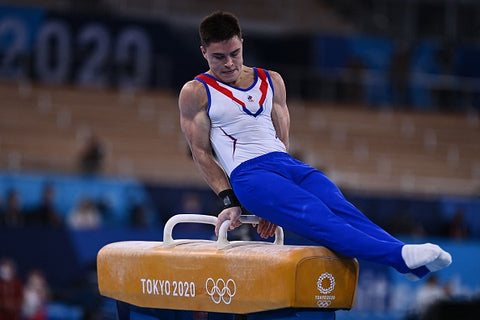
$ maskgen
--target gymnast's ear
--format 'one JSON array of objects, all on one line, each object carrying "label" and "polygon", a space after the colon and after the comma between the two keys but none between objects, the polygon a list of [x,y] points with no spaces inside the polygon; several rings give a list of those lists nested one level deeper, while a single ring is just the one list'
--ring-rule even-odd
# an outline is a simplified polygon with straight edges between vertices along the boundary
[{"label": "gymnast's ear", "polygon": [[201,44],[200,49],[204,58],[206,59],[206,48],[202,45]]}]

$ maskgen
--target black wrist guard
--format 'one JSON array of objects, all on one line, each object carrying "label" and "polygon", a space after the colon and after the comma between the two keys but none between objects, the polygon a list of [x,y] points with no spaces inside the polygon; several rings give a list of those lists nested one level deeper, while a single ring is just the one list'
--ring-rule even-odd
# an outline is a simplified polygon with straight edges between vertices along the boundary
[{"label": "black wrist guard", "polygon": [[224,206],[223,209],[234,207],[241,206],[241,205],[239,201],[235,195],[233,190],[231,189],[228,189],[221,191],[218,195],[221,200],[222,200]]}]

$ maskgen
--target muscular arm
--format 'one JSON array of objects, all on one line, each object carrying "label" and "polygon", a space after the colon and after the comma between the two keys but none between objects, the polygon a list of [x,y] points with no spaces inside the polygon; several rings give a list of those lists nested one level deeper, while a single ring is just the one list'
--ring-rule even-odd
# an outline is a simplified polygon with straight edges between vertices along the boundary
[{"label": "muscular arm", "polygon": [[271,117],[278,136],[280,140],[284,143],[288,153],[289,147],[289,138],[290,118],[286,100],[286,90],[284,82],[281,76],[277,72],[269,71],[273,84],[275,93],[273,99],[273,104],[272,113]]},{"label": "muscular arm", "polygon": [[214,158],[210,141],[210,119],[208,118],[206,110],[208,102],[206,91],[201,83],[194,80],[185,84],[180,93],[179,98],[180,122],[182,131],[189,145],[193,158],[203,177],[213,191],[217,194],[221,191],[226,189],[231,188],[227,176]]},{"label": "muscular arm", "polygon": [[[210,127],[211,123],[206,111],[208,100],[205,89],[201,83],[197,81],[189,81],[182,89],[179,96],[180,124],[190,148],[195,162],[203,177],[214,192],[218,195],[221,191],[231,188],[229,181],[225,173],[214,158],[210,141]],[[225,220],[230,220],[230,231],[242,224],[238,219],[241,214],[241,207],[231,207],[225,209],[219,214],[217,223],[215,229],[217,236],[221,225]]]}]

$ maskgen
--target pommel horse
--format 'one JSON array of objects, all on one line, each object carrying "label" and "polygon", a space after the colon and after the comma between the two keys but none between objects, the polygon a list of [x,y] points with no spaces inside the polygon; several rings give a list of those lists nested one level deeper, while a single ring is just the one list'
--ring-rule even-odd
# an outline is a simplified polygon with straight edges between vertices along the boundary
[{"label": "pommel horse", "polygon": [[[284,235],[282,227],[277,227],[274,242],[262,241],[231,241],[227,240],[228,220],[221,225],[218,240],[172,239],[173,227],[179,223],[203,223],[215,225],[218,219],[214,216],[191,214],[180,214],[172,217],[164,227],[163,242],[141,241],[127,241],[108,244],[99,251],[97,258],[98,284],[101,295],[120,301],[122,311],[118,309],[120,319],[130,319],[130,310],[124,306],[133,306],[144,308],[198,312],[213,314],[246,315],[241,319],[278,319],[280,313],[283,319],[335,319],[335,309],[352,309],[355,298],[359,269],[357,260],[340,255],[324,247],[284,245]],[[241,216],[242,223],[258,223],[256,216]],[[291,318],[285,317],[286,313],[293,314]],[[302,311],[307,316],[301,317]],[[207,319],[218,319],[213,316]]]}]

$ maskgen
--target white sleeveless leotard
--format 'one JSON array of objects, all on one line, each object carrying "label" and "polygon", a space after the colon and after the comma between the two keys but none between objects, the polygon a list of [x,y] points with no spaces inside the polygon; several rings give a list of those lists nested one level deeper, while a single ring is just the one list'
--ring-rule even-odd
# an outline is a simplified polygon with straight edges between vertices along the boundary
[{"label": "white sleeveless leotard", "polygon": [[271,117],[274,90],[270,76],[266,70],[258,68],[254,68],[255,79],[252,85],[246,89],[237,88],[221,82],[206,73],[198,75],[195,79],[202,82],[206,87],[208,98],[208,106],[207,113],[211,121],[210,141],[218,161],[228,176],[237,166],[245,161],[272,152],[286,152],[286,147],[277,136]]}]

